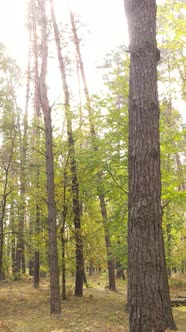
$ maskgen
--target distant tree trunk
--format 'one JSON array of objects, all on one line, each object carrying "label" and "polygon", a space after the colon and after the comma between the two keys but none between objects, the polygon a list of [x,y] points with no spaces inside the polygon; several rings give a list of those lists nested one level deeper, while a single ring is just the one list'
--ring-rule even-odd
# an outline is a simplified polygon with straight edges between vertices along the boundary
[{"label": "distant tree trunk", "polygon": [[[8,189],[8,185],[9,175],[10,169],[13,156],[15,139],[16,132],[15,134],[12,130],[12,136],[11,149],[7,158],[9,159],[5,160],[4,159],[4,155],[3,158],[4,176],[4,184],[1,202],[0,203],[0,281],[2,281],[3,280],[5,275],[3,267],[4,244],[4,217],[5,219],[7,201],[8,195],[12,192]],[[3,145],[2,148],[3,150]]]},{"label": "distant tree trunk", "polygon": [[13,208],[11,203],[11,228],[12,232],[11,243],[11,250],[12,266],[12,272],[13,278],[15,278],[16,270],[16,244],[15,231],[14,222],[15,222],[14,218],[12,214]]},{"label": "distant tree trunk", "polygon": [[[28,60],[27,71],[26,94],[25,106],[25,110],[23,122],[23,135],[21,125],[19,118],[19,128],[20,150],[20,196],[21,200],[20,211],[18,226],[17,248],[16,253],[16,271],[17,277],[19,280],[21,272],[24,273],[26,272],[25,253],[24,235],[25,221],[25,212],[26,203],[25,199],[26,191],[26,167],[28,139],[28,109],[30,97],[30,79],[31,75],[30,74],[31,70],[30,65],[31,59],[30,46],[29,49]],[[31,34],[29,34],[29,42],[31,42]]]},{"label": "distant tree trunk", "polygon": [[126,280],[124,272],[124,269],[122,268],[118,268],[116,272],[116,276],[118,280],[119,279]]},{"label": "distant tree trunk", "polygon": [[4,278],[3,262],[3,258],[4,244],[4,236],[3,231],[4,233],[4,227],[3,220],[4,219],[0,218],[0,280],[1,282]]},{"label": "distant tree trunk", "polygon": [[120,262],[116,262],[116,278],[119,279],[125,280],[126,278],[125,279],[124,269],[121,265]]},{"label": "distant tree trunk", "polygon": [[23,272],[24,274],[25,268],[25,264],[24,266],[25,261],[23,257],[24,253],[24,244],[23,235],[24,225],[22,217],[22,215],[19,220],[18,231],[17,241],[16,252],[16,268],[15,266],[16,272],[16,278],[18,281],[21,277],[21,272]]},{"label": "distant tree trunk", "polygon": [[171,222],[170,209],[168,205],[166,208],[166,213],[165,211],[166,217],[166,228],[167,244],[167,262],[168,266],[167,270],[168,272],[168,276],[171,277],[171,264],[172,248],[172,238],[171,233],[172,227]]},{"label": "distant tree trunk", "polygon": [[99,193],[99,197],[100,201],[101,210],[103,221],[105,237],[106,248],[107,256],[108,271],[109,277],[109,288],[110,290],[114,290],[116,289],[115,280],[115,265],[114,260],[112,256],[112,249],[109,231],[108,224],[107,212],[106,207],[105,198],[103,193]]},{"label": "distant tree trunk", "polygon": [[[38,249],[36,249],[34,255],[34,286],[35,288],[39,287],[40,277],[40,254]],[[38,205],[36,205],[36,224],[35,226],[36,230],[36,234],[39,235],[40,231],[40,209]],[[37,173],[37,180],[39,176]]]},{"label": "distant tree trunk", "polygon": [[[33,41],[34,65],[34,115],[36,123],[36,124],[40,121],[41,115],[41,109],[39,97],[39,73],[38,56],[39,58],[38,50],[37,29],[36,14],[35,5],[33,1],[31,0],[30,9],[31,14],[32,12],[32,23],[29,28],[30,34],[32,31],[33,37]],[[37,249],[35,250],[34,257],[34,287],[38,287],[39,286],[40,278],[40,253],[37,245]],[[36,203],[35,210],[36,208],[35,221],[35,230],[37,235],[41,234],[40,233],[40,214],[39,199],[39,195],[38,197],[37,195],[35,205]],[[36,166],[36,187],[39,191],[40,187],[39,183],[40,175],[40,166]],[[39,126],[36,125],[34,135],[35,141],[36,139],[37,145],[40,141],[40,131]]]},{"label": "distant tree trunk", "polygon": [[89,276],[92,276],[94,272],[95,269],[94,269],[92,261],[89,262],[89,267],[88,272],[89,270]]},{"label": "distant tree trunk", "polygon": [[178,176],[180,180],[180,184],[178,188],[179,191],[185,191],[186,189],[186,184],[184,180],[185,176],[184,175],[183,167],[178,151],[176,154],[176,162],[177,166]]},{"label": "distant tree trunk", "polygon": [[[67,183],[67,170],[66,172],[67,163],[64,169],[64,171],[63,196],[63,209],[62,214],[61,233],[61,244],[62,262],[62,299],[65,300],[67,299],[66,294],[66,264],[65,259],[66,253],[66,249],[65,244],[66,246],[65,235],[65,227],[66,223],[67,205],[66,195]],[[68,164],[68,160],[67,158],[67,162]]]},{"label": "distant tree trunk", "polygon": [[48,48],[47,41],[47,24],[45,10],[45,0],[40,0],[41,12],[42,36],[42,60],[40,78],[40,98],[42,110],[43,110],[45,127],[45,137],[46,159],[47,185],[48,211],[48,221],[49,243],[49,256],[50,278],[50,312],[53,313],[61,313],[61,311],[59,281],[58,257],[57,244],[56,212],[55,195],[54,176],[53,153],[52,123],[51,116],[51,108],[48,101],[46,81],[47,69]]},{"label": "distant tree trunk", "polygon": [[[96,143],[97,134],[96,134],[93,117],[89,92],[84,67],[83,61],[82,59],[80,45],[73,13],[71,11],[70,16],[72,29],[74,41],[76,49],[82,79],[84,88],[84,92],[86,100],[86,105],[89,117],[89,123],[93,149],[96,152],[99,148]],[[105,237],[105,241],[107,256],[108,271],[109,279],[109,290],[115,290],[116,288],[115,281],[115,277],[114,260],[112,256],[112,248],[109,229],[108,224],[107,212],[106,207],[105,196],[102,188],[98,184],[99,188],[99,196],[100,206],[103,224]],[[99,170],[97,173],[97,182],[100,184],[102,181],[102,174]]]},{"label": "distant tree trunk", "polygon": [[64,232],[64,228],[62,225],[61,230],[61,246],[62,250],[61,248],[62,258],[62,299],[65,300],[67,299],[66,294],[66,272],[65,255],[65,243]]},{"label": "distant tree trunk", "polygon": [[75,232],[76,254],[76,267],[75,290],[75,296],[83,296],[83,280],[84,270],[83,247],[83,241],[81,231],[81,213],[79,197],[79,185],[78,181],[76,161],[75,154],[75,145],[72,127],[72,116],[70,107],[69,92],[66,75],[65,66],[60,43],[60,36],[58,26],[56,22],[56,19],[52,0],[50,0],[51,4],[51,15],[53,23],[55,39],[57,50],[58,58],[63,86],[64,97],[65,101],[64,102],[65,112],[67,124],[68,146],[69,157],[70,161],[71,176],[72,196],[73,204],[74,224]]},{"label": "distant tree trunk", "polygon": [[128,158],[129,180],[128,213],[128,300],[130,331],[133,332],[164,332],[167,328],[175,329],[175,325],[173,320],[169,295],[167,271],[166,266],[162,228],[161,191],[160,156],[159,129],[159,109],[157,87],[157,63],[159,59],[159,53],[156,42],[156,0],[125,0],[125,8],[128,20],[130,42],[129,49],[131,58],[130,71],[129,114],[129,147]]}]

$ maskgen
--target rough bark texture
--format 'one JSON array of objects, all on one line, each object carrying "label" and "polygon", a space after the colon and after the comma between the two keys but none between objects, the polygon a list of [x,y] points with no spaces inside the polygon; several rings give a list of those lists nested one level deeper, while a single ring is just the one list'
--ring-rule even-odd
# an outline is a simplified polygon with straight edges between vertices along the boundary
[{"label": "rough bark texture", "polygon": [[41,6],[42,32],[42,59],[40,79],[40,96],[41,106],[44,114],[45,132],[46,161],[47,183],[48,212],[48,220],[49,242],[49,257],[50,279],[50,313],[61,313],[59,282],[58,256],[57,243],[56,213],[55,196],[54,176],[53,153],[52,125],[51,114],[51,107],[50,109],[47,93],[46,81],[47,67],[48,50],[47,39],[47,25],[45,13],[45,0],[40,1]]},{"label": "rough bark texture", "polygon": [[69,157],[70,161],[71,177],[73,208],[75,234],[76,252],[76,267],[75,290],[75,296],[83,296],[83,280],[84,270],[83,247],[83,241],[81,231],[81,213],[79,197],[79,186],[77,174],[77,170],[75,154],[75,145],[72,126],[72,116],[70,106],[69,91],[68,87],[66,74],[64,61],[61,48],[60,39],[59,29],[57,24],[52,0],[50,0],[51,4],[51,13],[54,30],[55,39],[57,50],[58,58],[63,86],[64,98],[64,102],[65,112],[67,124],[68,146]]},{"label": "rough bark texture", "polygon": [[[112,248],[109,229],[108,224],[107,211],[104,192],[100,185],[103,179],[101,171],[97,171],[97,179],[99,195],[99,200],[102,218],[104,230],[105,241],[107,256],[108,273],[109,279],[109,290],[116,290],[115,277],[115,265],[114,260],[112,256]],[[98,151],[98,146],[96,143],[97,134],[96,133],[94,124],[92,108],[91,107],[91,103],[88,86],[85,73],[81,52],[79,40],[77,33],[76,25],[73,13],[71,11],[70,17],[73,35],[78,60],[84,89],[84,93],[86,100],[86,106],[88,113],[91,138],[93,149],[94,152]]]},{"label": "rough bark texture", "polygon": [[159,125],[159,111],[157,87],[157,62],[159,59],[159,53],[156,43],[156,0],[125,0],[125,8],[128,20],[130,42],[129,51],[131,56],[130,75],[129,110],[129,196],[128,208],[129,210],[128,225],[128,297],[130,332],[157,332],[164,331],[168,328],[175,328],[172,316],[169,294],[162,230],[161,189],[160,160]]}]

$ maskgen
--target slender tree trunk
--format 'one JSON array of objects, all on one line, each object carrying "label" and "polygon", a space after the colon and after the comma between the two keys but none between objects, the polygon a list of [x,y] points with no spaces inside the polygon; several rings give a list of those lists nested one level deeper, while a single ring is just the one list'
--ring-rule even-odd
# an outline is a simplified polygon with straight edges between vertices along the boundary
[{"label": "slender tree trunk", "polygon": [[4,278],[3,263],[3,258],[4,242],[4,233],[3,235],[4,229],[3,220],[4,219],[0,218],[0,280],[1,282]]},{"label": "slender tree trunk", "polygon": [[[83,61],[82,59],[80,45],[73,13],[71,11],[70,16],[72,29],[74,41],[76,49],[80,70],[84,88],[84,92],[86,100],[86,105],[88,113],[90,129],[92,144],[94,152],[98,151],[99,148],[96,143],[97,135],[95,129],[92,111],[90,97],[84,67]],[[109,290],[116,290],[115,277],[115,267],[114,260],[112,256],[112,248],[109,229],[108,224],[107,212],[104,192],[102,188],[101,189],[99,184],[99,199],[102,218],[104,230],[105,240],[106,249],[107,255],[109,282]],[[100,184],[102,181],[102,173],[98,171],[97,174],[97,182]]]},{"label": "slender tree trunk", "polygon": [[57,24],[52,0],[50,0],[51,4],[51,14],[53,23],[55,39],[57,50],[58,58],[63,86],[64,97],[65,101],[64,102],[66,119],[67,123],[68,147],[69,156],[70,160],[71,178],[72,194],[73,205],[74,223],[75,232],[76,254],[76,267],[75,290],[75,296],[83,296],[83,280],[84,270],[83,247],[83,243],[81,231],[81,213],[79,197],[79,186],[77,174],[77,170],[75,154],[75,146],[72,127],[72,116],[70,108],[69,92],[66,75],[65,67],[60,42],[59,32]]},{"label": "slender tree trunk", "polygon": [[[34,257],[34,286],[35,288],[39,287],[40,277],[40,255],[39,250],[37,247],[37,250],[35,250]],[[40,231],[40,209],[38,205],[36,207],[36,235],[39,235]],[[36,246],[38,247],[38,245]]]},{"label": "slender tree trunk", "polygon": [[[30,97],[30,74],[31,70],[30,65],[31,59],[30,46],[29,48],[28,60],[27,71],[26,98],[25,111],[23,123],[24,127],[24,131],[22,136],[22,131],[21,126],[19,120],[19,127],[20,149],[20,161],[21,159],[20,168],[20,193],[21,201],[19,221],[18,228],[18,241],[17,245],[16,258],[17,278],[19,278],[21,273],[25,273],[26,271],[25,255],[24,234],[25,209],[26,205],[25,199],[26,189],[26,167],[27,153],[27,149],[28,141],[27,143],[28,127],[28,109]],[[31,43],[31,31],[29,34],[29,43]]]},{"label": "slender tree trunk", "polygon": [[4,172],[4,186],[3,190],[2,199],[0,203],[0,248],[0,280],[1,282],[4,278],[3,260],[4,248],[4,220],[6,211],[7,199],[8,195],[12,192],[8,190],[8,182],[10,169],[14,151],[15,135],[17,134],[12,132],[12,144],[10,154],[8,157],[8,160],[4,160],[3,158]]},{"label": "slender tree trunk", "polygon": [[172,239],[171,232],[172,228],[171,221],[170,210],[169,205],[166,209],[166,227],[167,243],[167,257],[168,269],[167,267],[168,272],[168,276],[171,277],[171,264],[172,248]]},{"label": "slender tree trunk", "polygon": [[46,161],[47,183],[48,212],[48,221],[49,243],[49,256],[50,278],[50,313],[61,313],[59,281],[58,256],[57,243],[56,213],[55,195],[54,176],[53,153],[52,121],[51,118],[51,107],[50,109],[47,93],[46,81],[47,69],[48,48],[47,41],[47,26],[45,10],[45,0],[40,1],[41,9],[42,36],[42,60],[40,78],[40,96],[41,106],[44,114],[45,134]]},{"label": "slender tree trunk", "polygon": [[20,147],[20,161],[21,159],[20,168],[20,192],[21,202],[19,219],[18,230],[18,238],[17,247],[16,258],[17,264],[16,262],[17,270],[17,276],[19,279],[21,272],[25,274],[26,270],[25,253],[24,234],[25,222],[26,204],[25,200],[26,190],[26,170],[27,148],[27,144],[28,122],[28,109],[30,89],[30,58],[29,56],[28,66],[27,70],[28,70],[27,86],[26,93],[26,102],[24,118],[24,128],[23,137],[22,135],[20,123],[19,124]]},{"label": "slender tree trunk", "polygon": [[[67,299],[66,294],[66,264],[65,259],[66,253],[66,249],[65,244],[66,246],[65,235],[65,227],[66,223],[67,205],[66,197],[67,181],[67,173],[66,171],[67,163],[64,170],[64,176],[63,195],[63,207],[62,216],[61,235],[61,244],[62,262],[62,299],[65,300]],[[68,164],[68,160],[67,158],[67,162]]]},{"label": "slender tree trunk", "polygon": [[156,0],[125,0],[125,8],[128,20],[130,42],[129,51],[131,56],[130,73],[129,112],[129,163],[128,167],[129,171],[128,232],[128,299],[130,332],[163,332],[168,328],[175,329],[175,325],[173,320],[169,295],[168,282],[162,228],[161,191],[160,156],[159,129],[159,109],[157,87],[157,62],[159,59],[159,53],[156,42]]},{"label": "slender tree trunk", "polygon": [[66,252],[65,247],[64,228],[62,226],[61,233],[61,246],[62,250],[61,248],[62,260],[62,299],[65,300],[67,299],[66,294],[66,271],[65,256]]},{"label": "slender tree trunk", "polygon": [[112,249],[109,231],[108,224],[107,212],[106,207],[105,198],[103,193],[100,193],[99,195],[101,210],[101,212],[103,220],[104,230],[105,236],[105,240],[107,256],[108,271],[109,277],[109,288],[110,290],[114,290],[116,289],[115,282],[115,265],[114,260],[112,256]]},{"label": "slender tree trunk", "polygon": [[[39,58],[38,49],[38,44],[36,14],[35,3],[31,0],[30,9],[31,14],[32,12],[32,22],[31,22],[29,30],[32,32],[33,36],[33,41],[34,63],[34,113],[36,124],[34,135],[35,141],[36,139],[37,145],[40,141],[40,130],[38,125],[37,127],[37,123],[40,122],[41,116],[41,109],[39,97],[39,73],[38,56]],[[34,287],[38,287],[39,286],[40,278],[40,253],[37,244],[37,249],[35,250],[34,257]],[[37,194],[35,205],[36,213],[35,226],[36,234],[39,235],[40,233],[40,212],[39,201],[39,197]],[[40,166],[36,166],[36,187],[39,192],[40,187],[39,183],[40,177]]]},{"label": "slender tree trunk", "polygon": [[184,179],[185,179],[183,168],[183,166],[178,152],[176,152],[176,160],[178,175],[179,181],[180,179],[180,184],[178,188],[179,191],[185,191],[186,189],[186,184]]},{"label": "slender tree trunk", "polygon": [[12,266],[12,270],[13,278],[15,278],[16,270],[16,243],[15,232],[15,228],[14,211],[14,205],[12,202],[10,210],[11,227],[12,234],[11,241],[11,250]]}]

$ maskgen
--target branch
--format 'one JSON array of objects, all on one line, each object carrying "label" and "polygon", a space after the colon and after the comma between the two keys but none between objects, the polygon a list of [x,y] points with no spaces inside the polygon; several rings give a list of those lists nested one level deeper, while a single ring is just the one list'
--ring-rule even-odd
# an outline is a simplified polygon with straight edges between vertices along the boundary
[{"label": "branch", "polygon": [[111,171],[111,170],[108,169],[108,172],[111,176],[114,182],[118,187],[121,191],[123,191],[127,196],[128,194],[128,193],[125,189],[121,187],[113,175]]},{"label": "branch", "polygon": [[167,201],[162,207],[161,205],[162,210],[163,210],[170,204],[171,200]]},{"label": "branch", "polygon": [[[46,154],[45,151],[41,148],[41,150],[36,149],[35,147],[33,147],[33,150],[39,153],[40,155],[44,156],[46,158]],[[41,150],[42,150],[42,151]]]}]

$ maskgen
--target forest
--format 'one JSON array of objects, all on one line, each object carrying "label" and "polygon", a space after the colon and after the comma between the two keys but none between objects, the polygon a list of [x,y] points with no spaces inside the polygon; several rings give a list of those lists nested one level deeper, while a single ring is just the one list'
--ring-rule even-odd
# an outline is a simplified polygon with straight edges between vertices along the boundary
[{"label": "forest", "polygon": [[5,44],[0,43],[0,253],[0,331],[23,332],[127,331],[134,332],[163,332],[171,330],[186,331],[186,123],[186,1],[123,0],[123,20],[126,14],[128,25],[129,45],[119,45],[106,54],[93,77],[99,88],[97,93],[92,92],[86,67],[86,40],[89,36],[88,28],[77,13],[70,9],[65,24],[61,18],[57,5],[54,0],[28,0],[28,9],[25,19],[28,38],[27,67],[25,72],[9,54]]}]

